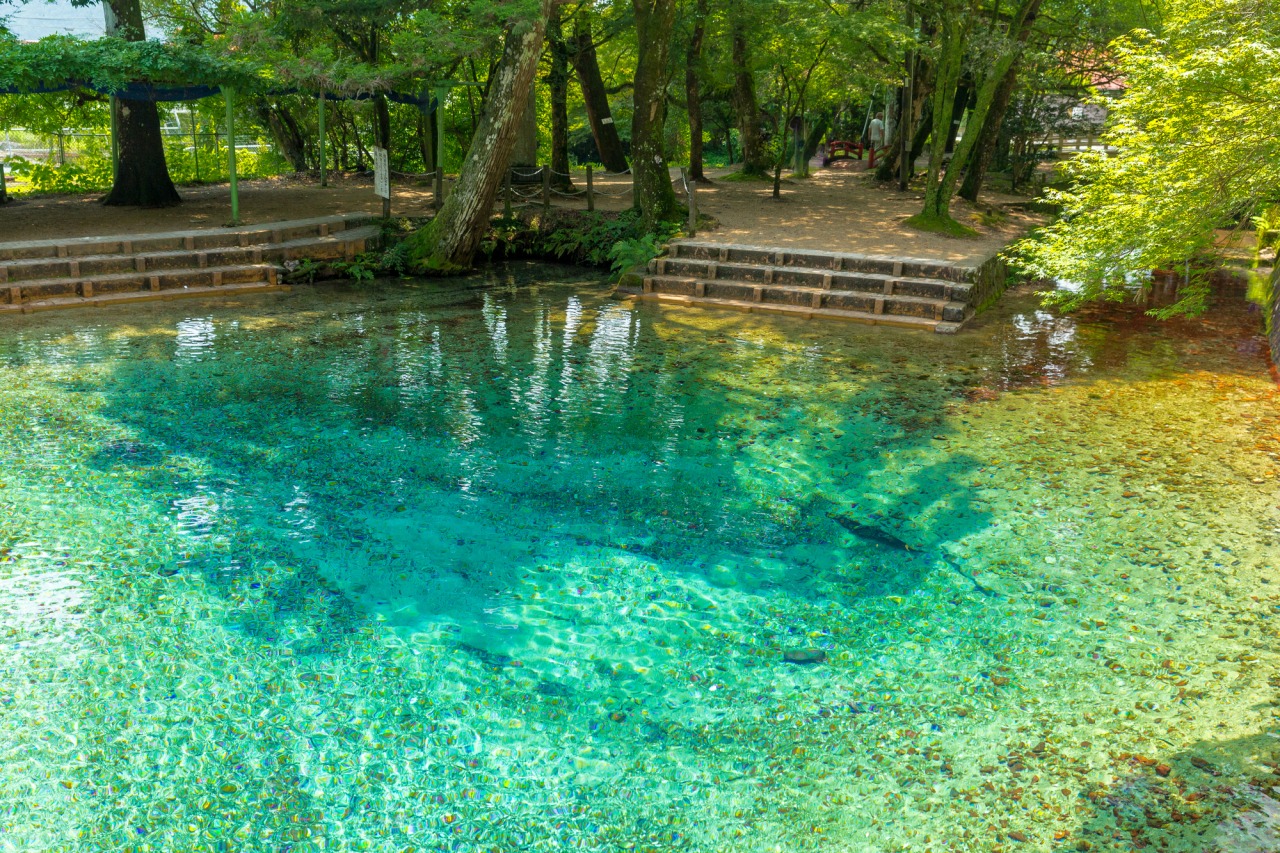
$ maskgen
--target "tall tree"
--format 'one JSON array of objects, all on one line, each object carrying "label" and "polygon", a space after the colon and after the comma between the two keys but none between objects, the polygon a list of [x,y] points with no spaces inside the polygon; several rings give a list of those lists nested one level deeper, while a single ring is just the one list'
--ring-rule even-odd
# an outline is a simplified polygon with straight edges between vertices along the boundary
[{"label": "tall tree", "polygon": [[745,12],[740,1],[733,13],[731,35],[731,59],[733,66],[732,100],[737,122],[741,150],[742,172],[747,175],[760,176],[767,174],[768,157],[765,151],[761,130],[760,109],[756,93],[756,85],[748,49],[748,33]]},{"label": "tall tree", "polygon": [[509,24],[502,55],[490,78],[485,108],[473,137],[455,189],[447,198],[439,214],[426,226],[411,236],[406,243],[412,264],[422,271],[455,272],[469,268],[490,221],[494,202],[512,155],[519,126],[528,105],[528,94],[534,84],[552,0],[539,0],[538,10]]},{"label": "tall tree", "polygon": [[[168,173],[161,132],[159,114],[156,103],[148,100],[126,100],[121,98],[114,101],[118,154],[116,173],[112,187],[102,204],[115,206],[167,207],[179,204],[181,199]],[[144,41],[145,37],[140,0],[106,0],[105,8],[109,34],[131,41]]]},{"label": "tall tree", "polygon": [[670,34],[674,22],[675,0],[633,0],[639,57],[634,78],[634,108],[631,135],[635,201],[645,223],[651,227],[660,221],[674,218],[677,206],[665,152],[665,118],[666,112]]},{"label": "tall tree", "polygon": [[[966,11],[947,0],[939,10],[939,32],[940,40],[933,91],[931,149],[923,212],[908,219],[907,223],[919,228],[955,234],[969,234],[973,231],[952,219],[949,209],[960,173],[979,137],[979,132],[966,133],[956,146],[952,157],[943,168],[944,153],[951,134],[951,123],[962,71],[966,48],[975,47],[969,38],[974,22],[973,9]],[[1019,58],[1041,4],[1042,0],[1018,0],[1004,33],[990,33],[993,56],[983,58],[987,73],[977,89],[975,102],[969,118],[971,128],[981,128],[1004,76]]]},{"label": "tall tree", "polygon": [[600,70],[593,33],[593,21],[589,3],[578,11],[575,22],[571,53],[571,59],[579,82],[590,127],[602,163],[607,170],[624,173],[630,167],[611,112],[608,96]]},{"label": "tall tree", "polygon": [[700,81],[702,69],[702,52],[708,9],[707,0],[697,0],[692,33],[686,50],[685,63],[685,84],[690,141],[690,160],[689,175],[692,180],[705,181],[703,166],[703,140],[702,97]]},{"label": "tall tree", "polygon": [[1033,276],[1075,282],[1076,289],[1058,291],[1057,298],[1070,306],[1092,299],[1120,299],[1149,282],[1151,269],[1173,267],[1182,273],[1178,301],[1154,314],[1195,314],[1207,308],[1211,292],[1209,273],[1224,261],[1219,229],[1252,226],[1254,216],[1280,216],[1280,69],[1280,5],[1249,0],[1173,0],[1160,38],[1144,32],[1119,41],[1113,49],[1127,87],[1124,96],[1110,105],[1110,127],[1103,140],[1117,147],[1115,156],[1084,153],[1071,162],[1071,188],[1054,196],[1064,206],[1062,216],[1019,247],[1024,269]]},{"label": "tall tree", "polygon": [[561,8],[558,4],[552,10],[549,18],[547,36],[549,48],[549,70],[547,77],[551,108],[551,181],[562,188],[571,185],[568,143],[568,112],[567,107],[570,72],[569,49],[563,34]]}]

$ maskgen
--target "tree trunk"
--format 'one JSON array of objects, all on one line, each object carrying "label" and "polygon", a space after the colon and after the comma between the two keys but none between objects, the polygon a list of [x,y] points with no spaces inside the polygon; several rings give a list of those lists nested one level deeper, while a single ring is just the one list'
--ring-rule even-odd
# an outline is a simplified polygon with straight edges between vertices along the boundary
[{"label": "tree trunk", "polygon": [[257,98],[254,103],[254,108],[259,120],[270,132],[280,150],[296,172],[306,171],[308,167],[307,156],[307,142],[292,114],[285,107],[270,102],[264,98]]},{"label": "tree trunk", "polygon": [[569,51],[563,35],[560,6],[556,5],[553,9],[548,22],[548,40],[550,47],[550,71],[547,78],[550,92],[551,112],[551,183],[565,190],[571,186],[568,139],[567,99],[570,73]]},{"label": "tree trunk", "polygon": [[390,151],[391,147],[391,121],[388,103],[384,95],[377,95],[374,100],[376,139],[376,145]]},{"label": "tree trunk", "polygon": [[456,186],[436,218],[409,238],[406,244],[414,265],[421,271],[456,272],[468,269],[490,222],[493,205],[512,155],[519,126],[528,105],[527,93],[533,88],[552,0],[541,0],[537,17],[512,25],[508,32],[502,56],[490,79],[488,97]]},{"label": "tree trunk", "polygon": [[625,172],[628,168],[627,158],[611,114],[608,98],[599,67],[593,38],[590,14],[584,9],[579,11],[576,20],[571,58],[582,92],[584,103],[592,133],[601,162],[608,171]]},{"label": "tree trunk", "polygon": [[420,154],[425,172],[434,172],[434,144],[432,136],[433,121],[432,116],[425,114],[420,110],[417,116],[416,127]]},{"label": "tree trunk", "polygon": [[[115,181],[102,204],[115,206],[167,207],[181,203],[181,199],[167,171],[158,111],[155,102],[115,99],[119,159]],[[130,41],[144,41],[145,35],[139,0],[108,0],[108,33]]]},{"label": "tree trunk", "polygon": [[540,181],[540,176],[533,176],[528,173],[538,168],[537,156],[538,140],[538,122],[536,100],[536,89],[532,84],[526,94],[522,95],[526,102],[518,128],[516,139],[511,159],[511,165],[521,170],[523,180]]},{"label": "tree trunk", "polygon": [[805,140],[802,156],[806,163],[813,159],[824,136],[827,132],[831,125],[831,116],[825,112],[814,118],[813,123]]},{"label": "tree trunk", "polygon": [[[949,88],[953,100],[956,86],[952,78],[958,83],[963,47],[962,33],[956,30],[948,38],[948,29],[943,27],[944,48],[938,62],[937,85],[934,94],[934,134],[924,210],[913,224],[937,227],[953,232],[968,231],[950,218],[949,206],[960,173],[977,141],[979,133],[967,133],[957,144],[954,155],[939,179],[942,151],[939,136],[947,134],[952,104],[945,96]],[[1005,76],[1018,60],[1038,13],[1042,0],[1022,0],[1010,20],[1009,34],[1014,44],[997,58],[978,90],[970,121],[973,126],[981,128]]]},{"label": "tree trunk", "polygon": [[974,94],[973,89],[965,77],[958,85],[952,106],[951,117],[944,153],[950,154],[954,151],[956,141],[965,111],[971,107],[970,101]]},{"label": "tree trunk", "polygon": [[941,44],[937,60],[935,82],[932,101],[932,126],[929,164],[926,182],[926,193],[921,224],[936,225],[939,221],[950,222],[949,197],[943,197],[939,180],[942,170],[942,161],[950,135],[951,123],[963,58],[964,38],[960,22],[945,20],[940,28]]},{"label": "tree trunk", "polygon": [[634,109],[631,136],[635,205],[640,211],[645,225],[651,229],[659,222],[675,218],[677,206],[665,155],[664,134],[668,75],[669,37],[674,21],[675,0],[632,0],[636,18],[637,42],[640,48],[634,80]]},{"label": "tree trunk", "polygon": [[700,85],[701,59],[702,47],[705,31],[705,20],[708,14],[707,0],[698,0],[693,32],[686,53],[686,73],[685,78],[687,109],[690,138],[690,158],[689,177],[694,180],[705,181],[703,166],[703,126]]},{"label": "tree trunk", "polygon": [[999,140],[1004,117],[1007,111],[1016,82],[1018,65],[1014,64],[1006,73],[1000,83],[966,168],[965,177],[958,192],[959,196],[976,203]]},{"label": "tree trunk", "polygon": [[734,26],[732,34],[732,60],[734,67],[734,76],[732,94],[732,103],[737,119],[741,152],[742,174],[762,176],[767,175],[767,162],[764,151],[759,118],[760,111],[756,97],[754,77],[747,63],[747,43],[745,29],[739,20]]}]

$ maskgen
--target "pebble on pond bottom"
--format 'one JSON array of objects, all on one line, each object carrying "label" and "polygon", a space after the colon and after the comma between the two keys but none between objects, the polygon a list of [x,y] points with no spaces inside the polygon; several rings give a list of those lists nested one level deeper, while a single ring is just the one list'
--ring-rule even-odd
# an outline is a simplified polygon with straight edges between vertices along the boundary
[{"label": "pebble on pond bottom", "polygon": [[1125,307],[1061,318],[1016,292],[955,338],[617,303],[573,272],[532,265],[495,273],[486,291],[423,283],[352,290],[313,288],[226,305],[186,302],[0,320],[0,851],[615,850],[660,851],[1274,851],[1280,809],[1277,668],[1280,410],[1243,303],[1223,297],[1204,323],[1159,325]]}]

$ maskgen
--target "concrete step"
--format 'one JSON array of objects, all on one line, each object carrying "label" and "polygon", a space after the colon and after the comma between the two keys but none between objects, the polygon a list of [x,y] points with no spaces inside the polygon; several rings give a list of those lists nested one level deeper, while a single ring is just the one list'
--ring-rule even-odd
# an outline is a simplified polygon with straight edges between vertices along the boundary
[{"label": "concrete step", "polygon": [[253,284],[277,285],[279,269],[273,264],[257,263],[147,272],[128,272],[95,276],[90,279],[72,276],[0,285],[0,306],[21,306],[28,303],[79,297],[83,299],[142,291],[156,293],[195,288],[217,290],[230,285]]},{"label": "concrete step", "polygon": [[789,249],[715,243],[687,240],[670,243],[669,250],[671,259],[698,260],[777,267],[800,267],[814,270],[859,272],[899,278],[926,278],[959,282],[970,281],[976,271],[974,267],[935,259],[844,253],[815,250]]},{"label": "concrete step", "polygon": [[99,236],[0,243],[0,261],[47,258],[73,258],[91,256],[207,250],[268,244],[279,244],[310,237],[327,237],[348,229],[368,225],[374,218],[367,214],[343,214],[332,216],[274,222],[231,228],[198,229],[144,234]]},{"label": "concrete step", "polygon": [[970,314],[969,306],[963,301],[899,294],[890,295],[864,291],[827,289],[781,284],[766,284],[749,281],[718,279],[709,280],[669,275],[648,275],[643,278],[643,294],[662,294],[709,302],[721,301],[790,307],[798,310],[851,312],[879,317],[916,318],[938,322],[962,323]]},{"label": "concrete step", "polygon": [[90,279],[123,274],[280,262],[306,257],[322,260],[349,258],[364,250],[381,233],[376,225],[343,229],[327,236],[308,236],[277,243],[263,243],[244,246],[239,245],[196,250],[145,251],[129,255],[115,253],[65,257],[27,258],[0,262],[0,286],[50,279]]},{"label": "concrete step", "polygon": [[794,266],[781,266],[680,258],[658,258],[650,263],[650,272],[662,275],[672,275],[708,280],[725,279],[769,285],[783,285],[828,290],[838,290],[891,295],[913,296],[946,300],[967,301],[972,284],[935,278],[906,277],[869,272],[839,272],[829,269]]},{"label": "concrete step", "polygon": [[115,293],[95,293],[91,296],[64,296],[14,304],[0,304],[0,313],[24,313],[71,308],[118,305],[149,301],[214,296],[220,298],[236,295],[288,290],[288,285],[266,281],[258,281],[206,287],[190,287],[157,291],[135,291]]},{"label": "concrete step", "polygon": [[752,313],[781,315],[807,319],[825,319],[842,320],[870,325],[891,326],[944,333],[953,333],[959,329],[959,323],[919,317],[878,314],[862,311],[831,308],[817,308],[795,305],[756,302],[734,299],[689,296],[662,292],[628,294],[640,299],[698,307],[705,307],[736,310]]}]

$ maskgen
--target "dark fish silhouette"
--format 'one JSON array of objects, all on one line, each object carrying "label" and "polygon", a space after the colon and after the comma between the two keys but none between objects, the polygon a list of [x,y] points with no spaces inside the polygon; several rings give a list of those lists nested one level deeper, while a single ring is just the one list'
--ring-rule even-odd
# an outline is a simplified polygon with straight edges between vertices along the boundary
[{"label": "dark fish silhouette", "polygon": [[861,524],[849,517],[829,512],[828,516],[853,535],[876,544],[910,553],[916,553],[926,557],[942,561],[957,574],[969,582],[978,592],[991,597],[999,597],[998,593],[982,584],[966,572],[941,550],[928,551],[917,549],[900,539],[875,526]]},{"label": "dark fish silhouette", "polygon": [[882,545],[906,551],[912,551],[911,546],[894,536],[874,526],[860,524],[846,516],[834,514],[828,515],[849,532],[860,538]]}]

